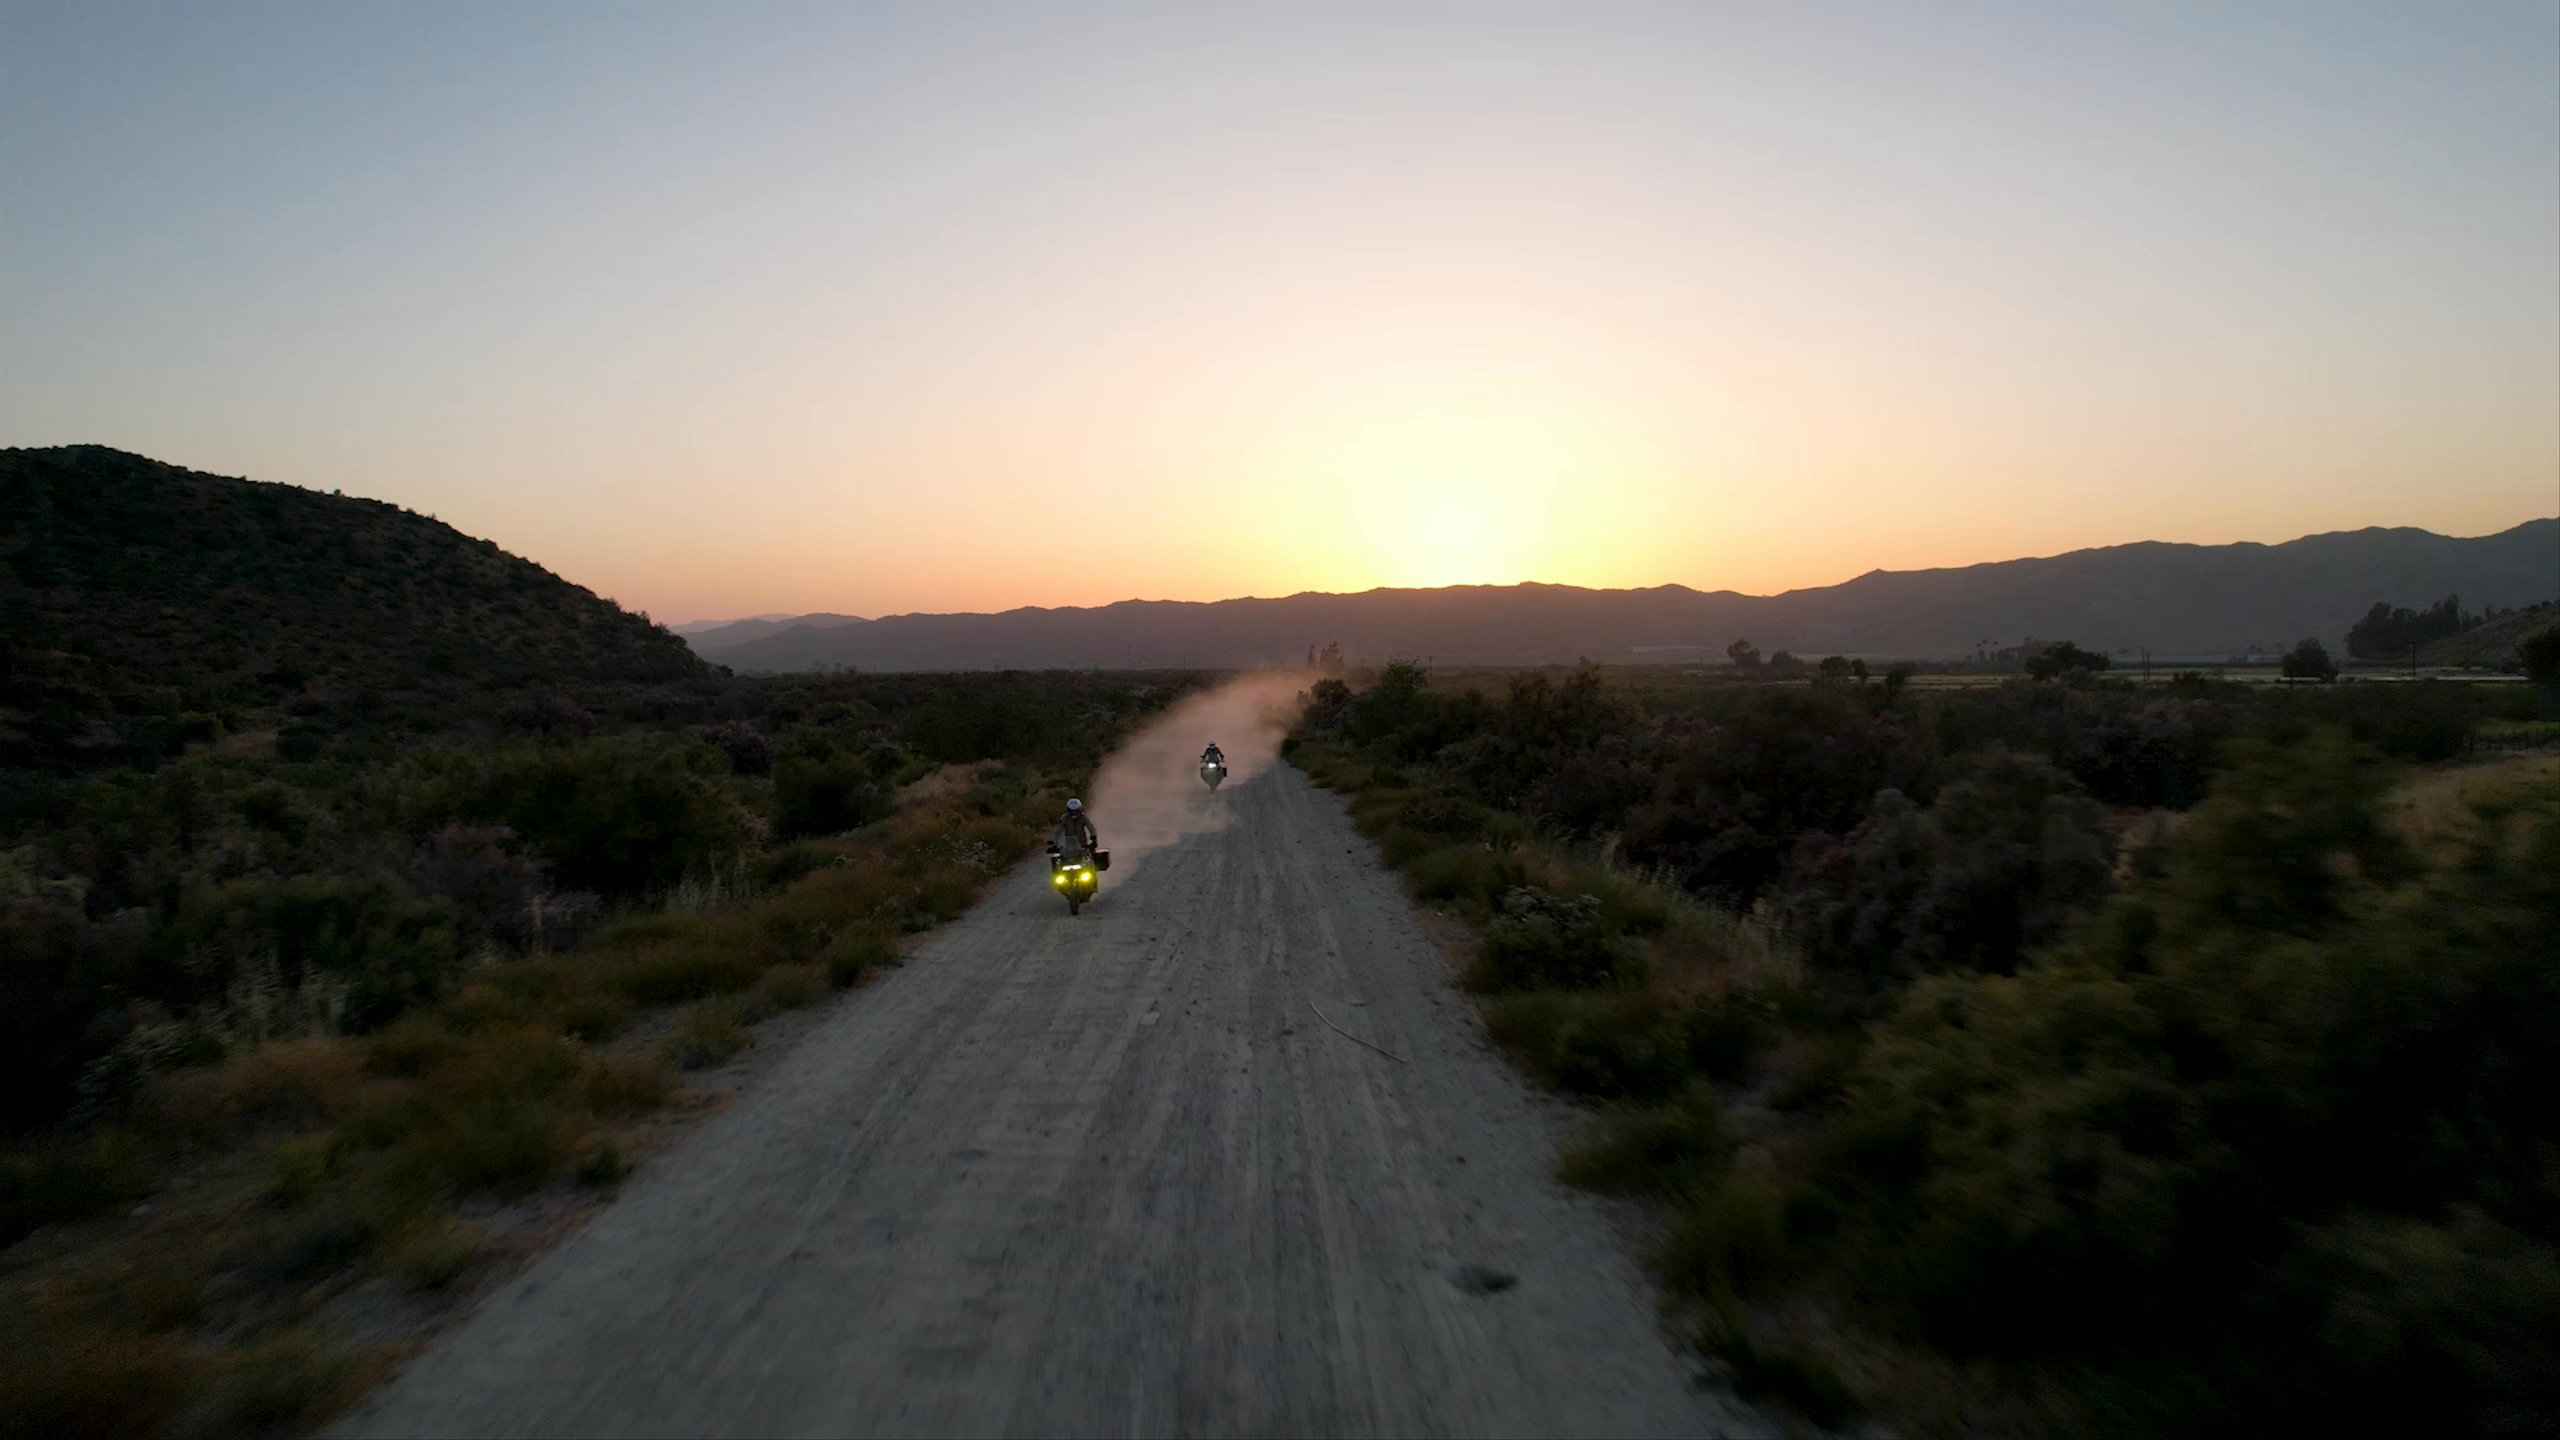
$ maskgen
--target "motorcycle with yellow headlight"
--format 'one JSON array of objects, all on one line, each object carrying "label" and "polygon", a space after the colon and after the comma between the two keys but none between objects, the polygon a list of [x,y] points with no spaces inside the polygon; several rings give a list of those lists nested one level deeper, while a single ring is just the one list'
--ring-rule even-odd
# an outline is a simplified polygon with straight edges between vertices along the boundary
[{"label": "motorcycle with yellow headlight", "polygon": [[1097,849],[1075,856],[1065,855],[1054,841],[1048,847],[1053,888],[1065,899],[1071,916],[1078,914],[1084,905],[1091,902],[1097,890],[1099,873],[1110,867],[1110,851]]}]

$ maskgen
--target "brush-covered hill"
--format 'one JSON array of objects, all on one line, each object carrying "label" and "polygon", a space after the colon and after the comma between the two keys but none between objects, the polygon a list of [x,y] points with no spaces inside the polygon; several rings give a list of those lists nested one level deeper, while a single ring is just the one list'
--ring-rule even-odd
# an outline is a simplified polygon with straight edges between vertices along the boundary
[{"label": "brush-covered hill", "polygon": [[2519,668],[2524,641],[2544,630],[2560,628],[2560,601],[2550,601],[2516,610],[2423,646],[2417,658],[2421,664],[2471,666],[2502,669]]},{"label": "brush-covered hill", "polygon": [[2069,639],[2100,650],[2218,658],[2256,648],[2268,654],[2310,635],[2339,648],[2345,629],[2379,597],[2457,593],[2472,605],[2522,606],[2560,593],[2560,520],[2544,518],[2489,537],[2453,538],[2408,528],[2329,533],[2275,545],[2141,543],[1947,569],[1869,573],[1842,584],[1763,596],[1665,586],[1633,591],[1529,584],[1197,602],[1132,601],[1092,608],[1022,609],[993,615],[894,615],[853,626],[792,625],[727,644],[708,634],[694,639],[707,658],[748,671],[1262,665],[1303,658],[1308,646],[1334,641],[1354,660],[1432,656],[1442,663],[1526,664],[1702,658],[1721,664],[1729,641],[1747,638],[1765,652],[1949,658],[2030,638]]},{"label": "brush-covered hill", "polygon": [[196,472],[96,445],[0,450],[0,767],[69,768],[140,758],[237,727],[271,706],[296,714],[368,714],[410,728],[430,728],[543,694],[574,702],[632,687],[709,680],[710,669],[673,635],[524,559],[396,505]]}]

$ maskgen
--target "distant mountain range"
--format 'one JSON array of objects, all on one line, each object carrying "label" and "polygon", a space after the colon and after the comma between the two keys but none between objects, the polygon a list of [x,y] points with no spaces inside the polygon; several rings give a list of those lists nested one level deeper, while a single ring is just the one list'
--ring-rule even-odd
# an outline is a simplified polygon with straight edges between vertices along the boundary
[{"label": "distant mountain range", "polygon": [[1708,658],[1721,664],[1729,641],[1746,638],[1767,654],[1955,657],[2035,639],[2066,639],[2113,653],[2148,648],[2158,657],[2216,657],[2276,649],[2311,635],[2341,650],[2344,631],[2377,599],[2414,607],[2457,592],[2467,608],[2520,606],[2560,597],[2560,519],[2538,519],[2494,535],[2459,539],[2407,527],[2315,535],[2280,544],[2201,545],[2147,542],[1946,569],[1870,572],[1845,583],[1763,596],[1672,586],[1613,591],[1533,584],[1236,599],[1214,602],[1128,601],[1092,608],[1024,608],[993,614],[902,614],[856,623],[839,616],[753,621],[687,637],[704,658],[743,671],[944,670],[1102,666],[1252,666],[1302,660],[1308,647],[1337,642],[1355,662],[1424,656],[1443,664],[1523,664]]}]

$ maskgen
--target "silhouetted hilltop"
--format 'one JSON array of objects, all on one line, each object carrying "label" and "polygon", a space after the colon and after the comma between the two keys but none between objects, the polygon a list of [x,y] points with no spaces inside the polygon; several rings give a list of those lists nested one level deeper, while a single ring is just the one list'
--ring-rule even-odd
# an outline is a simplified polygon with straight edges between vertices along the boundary
[{"label": "silhouetted hilltop", "polygon": [[709,668],[668,631],[489,543],[390,504],[188,471],[102,446],[0,450],[0,764],[81,763],[146,747],[172,727],[209,733],[214,715],[290,702],[304,710],[434,714],[495,709],[509,692],[533,688],[572,697],[607,687],[709,678]]},{"label": "silhouetted hilltop", "polygon": [[676,628],[675,632],[701,653],[724,648],[731,648],[797,627],[824,629],[866,623],[866,617],[821,612],[804,615],[769,615],[727,622],[708,622]]},{"label": "silhouetted hilltop", "polygon": [[1553,585],[1477,586],[1201,602],[1131,601],[1093,608],[1019,609],[998,614],[889,616],[847,628],[791,626],[732,645],[695,637],[706,657],[742,670],[788,671],[825,667],[916,670],[1073,666],[1250,666],[1302,659],[1308,646],[1336,640],[1352,658],[1433,657],[1442,663],[1552,663],[1702,658],[1722,663],[1727,642],[1746,637],[1765,653],[1957,656],[2027,638],[2071,638],[2090,648],[2202,656],[2278,650],[2307,635],[2332,643],[2378,598],[2459,592],[2469,605],[2520,606],[2560,594],[2560,520],[2544,518],[2489,537],[2451,538],[2407,528],[2331,533],[2280,544],[2195,545],[2148,542],[1956,568],[1866,574],[1846,583],[1761,597],[1671,585],[1639,590],[1593,590]]}]

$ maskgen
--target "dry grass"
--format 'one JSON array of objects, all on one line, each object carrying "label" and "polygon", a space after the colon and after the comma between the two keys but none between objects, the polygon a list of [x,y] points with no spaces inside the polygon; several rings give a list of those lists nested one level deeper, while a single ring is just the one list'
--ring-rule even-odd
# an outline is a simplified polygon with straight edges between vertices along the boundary
[{"label": "dry grass", "polygon": [[2510,756],[2425,771],[2410,780],[2393,800],[2392,817],[2406,837],[2419,844],[2451,838],[2468,831],[2475,823],[2474,807],[2480,802],[2536,785],[2560,782],[2560,753],[2544,752]]},{"label": "dry grass", "polygon": [[379,1262],[382,1270],[412,1292],[429,1292],[444,1289],[462,1277],[486,1251],[486,1234],[479,1226],[449,1218],[437,1217],[419,1219],[401,1230],[384,1247]]},{"label": "dry grass", "polygon": [[253,1130],[299,1128],[329,1123],[342,1116],[361,1085],[362,1055],[344,1039],[331,1037],[274,1041],[210,1067],[175,1072],[153,1088],[142,1117],[145,1127],[195,1144],[216,1145]]}]

